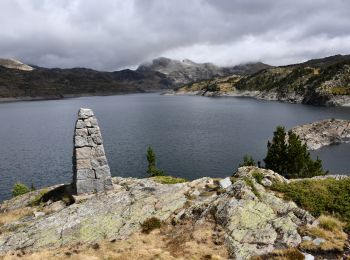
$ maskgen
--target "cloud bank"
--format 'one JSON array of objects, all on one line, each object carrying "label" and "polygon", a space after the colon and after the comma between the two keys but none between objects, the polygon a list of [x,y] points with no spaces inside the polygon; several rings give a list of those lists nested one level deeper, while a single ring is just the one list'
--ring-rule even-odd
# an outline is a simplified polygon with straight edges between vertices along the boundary
[{"label": "cloud bank", "polygon": [[143,62],[161,56],[179,59],[189,58],[197,62],[210,62],[224,66],[253,61],[261,61],[274,65],[300,62],[308,59],[330,55],[350,53],[350,1],[342,0],[327,1],[323,0],[279,0],[219,0],[178,0],[174,1],[152,0],[14,0],[1,0],[0,5],[0,57],[13,57],[30,64],[49,67],[87,67],[102,70],[115,70],[128,67],[134,67]]}]

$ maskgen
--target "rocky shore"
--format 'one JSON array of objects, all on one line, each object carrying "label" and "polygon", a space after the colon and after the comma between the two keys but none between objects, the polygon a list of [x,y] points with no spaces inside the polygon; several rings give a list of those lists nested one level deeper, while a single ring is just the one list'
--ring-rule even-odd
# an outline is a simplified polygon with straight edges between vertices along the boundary
[{"label": "rocky shore", "polygon": [[[277,92],[273,91],[257,91],[245,90],[223,91],[210,91],[200,90],[194,91],[181,89],[176,91],[168,91],[163,94],[166,95],[190,95],[212,97],[248,97],[262,100],[273,101],[278,101],[297,104],[303,104],[305,100],[304,96],[294,92],[286,93],[282,95]],[[321,104],[317,104],[315,105],[335,106],[339,106],[350,107],[350,95],[329,95],[328,100]]]},{"label": "rocky shore", "polygon": [[[12,212],[27,208],[28,214],[17,220],[0,226],[0,252],[5,255],[15,251],[23,251],[27,253],[48,248],[53,249],[68,245],[79,243],[91,243],[104,240],[113,241],[125,240],[134,234],[140,232],[141,224],[149,218],[155,217],[161,220],[168,229],[169,234],[178,230],[183,230],[178,234],[186,243],[187,232],[200,232],[204,227],[209,228],[210,236],[201,242],[211,247],[211,251],[217,253],[222,260],[231,257],[238,259],[246,259],[252,256],[265,254],[280,249],[298,246],[303,241],[298,229],[305,225],[318,225],[314,217],[306,211],[300,208],[295,203],[284,201],[268,189],[273,181],[285,182],[289,181],[272,171],[252,167],[241,167],[235,174],[233,179],[228,178],[223,180],[208,178],[203,178],[189,182],[174,184],[162,184],[151,178],[147,179],[122,178],[118,177],[113,178],[113,190],[96,195],[74,196],[74,203],[70,205],[65,204],[62,200],[49,199],[38,206],[28,207],[40,191],[32,192],[5,202],[1,206],[1,212]],[[263,177],[260,185],[252,175],[258,171]],[[186,230],[181,229],[190,222],[191,230]],[[216,248],[225,248],[217,252]],[[164,251],[172,251],[168,247]],[[56,187],[49,190],[60,189]]]},{"label": "rocky shore", "polygon": [[345,143],[350,142],[350,120],[331,119],[327,119],[295,127],[291,129],[294,133],[298,135],[303,142],[306,143],[309,150],[316,150],[322,147],[334,144]]}]

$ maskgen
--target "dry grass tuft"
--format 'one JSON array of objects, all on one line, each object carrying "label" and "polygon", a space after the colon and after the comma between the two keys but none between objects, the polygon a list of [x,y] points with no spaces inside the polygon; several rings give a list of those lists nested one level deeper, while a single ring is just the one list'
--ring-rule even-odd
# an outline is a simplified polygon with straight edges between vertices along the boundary
[{"label": "dry grass tuft", "polygon": [[315,245],[312,241],[305,241],[300,244],[300,248],[304,250],[315,252],[343,252],[344,250],[345,244],[347,240],[347,234],[343,231],[344,223],[335,218],[330,216],[326,216],[322,215],[318,219],[320,223],[318,227],[308,227],[303,230],[302,229],[302,233],[309,236],[313,238],[322,238],[326,241],[319,245]]},{"label": "dry grass tuft", "polygon": [[25,216],[31,215],[33,213],[33,209],[29,207],[24,207],[26,208],[22,208],[7,212],[1,213],[0,216],[0,226],[14,222]]},{"label": "dry grass tuft", "polygon": [[298,260],[304,260],[305,258],[303,254],[296,248],[286,248],[288,249],[284,249],[276,250],[272,252],[265,255],[257,256],[251,258],[251,260],[291,260],[289,259]]},{"label": "dry grass tuft", "polygon": [[6,260],[18,259],[18,253],[25,260],[37,260],[56,259],[54,260],[75,259],[83,260],[102,259],[129,260],[140,259],[146,260],[157,259],[171,260],[178,259],[210,259],[217,260],[228,259],[228,252],[226,246],[222,244],[217,245],[212,238],[215,231],[215,225],[212,223],[206,223],[199,225],[195,225],[192,223],[184,223],[173,226],[164,224],[161,228],[147,234],[141,232],[135,233],[128,238],[123,240],[99,241],[97,246],[93,244],[79,244],[66,246],[56,249],[46,249],[35,252],[23,252],[19,251],[8,254],[2,258]]}]

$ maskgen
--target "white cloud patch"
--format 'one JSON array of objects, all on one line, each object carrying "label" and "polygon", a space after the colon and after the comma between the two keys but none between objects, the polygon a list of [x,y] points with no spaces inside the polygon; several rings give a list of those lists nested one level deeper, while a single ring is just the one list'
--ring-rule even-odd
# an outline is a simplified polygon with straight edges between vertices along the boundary
[{"label": "white cloud patch", "polygon": [[342,0],[327,1],[301,0],[292,1],[256,0],[222,0],[218,1],[204,0],[178,0],[174,1],[152,0],[102,0],[1,0],[0,5],[0,56],[17,58],[31,64],[52,67],[74,67],[81,66],[104,70],[113,70],[132,66],[159,56],[182,59],[188,58],[198,62],[213,62],[219,65],[231,65],[253,61],[261,61],[275,65],[299,62],[312,58],[336,54],[350,54],[350,17],[348,13],[350,2]]}]

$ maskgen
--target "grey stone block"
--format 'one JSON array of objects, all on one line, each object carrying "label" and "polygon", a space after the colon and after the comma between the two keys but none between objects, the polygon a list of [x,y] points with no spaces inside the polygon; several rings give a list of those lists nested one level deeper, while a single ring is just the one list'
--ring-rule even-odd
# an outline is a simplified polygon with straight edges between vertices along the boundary
[{"label": "grey stone block", "polygon": [[93,193],[94,191],[94,180],[92,179],[88,180],[81,180],[77,181],[76,186],[77,194],[84,194]]},{"label": "grey stone block", "polygon": [[80,148],[76,148],[75,151],[75,157],[77,160],[80,159],[91,159],[92,151],[90,147],[82,147]]},{"label": "grey stone block", "polygon": [[97,179],[103,179],[107,176],[110,176],[110,169],[108,165],[106,165],[93,169],[95,170],[95,174]]},{"label": "grey stone block", "polygon": [[91,169],[78,169],[76,175],[77,173],[77,182],[81,181],[79,180],[95,179],[95,172]]},{"label": "grey stone block", "polygon": [[94,157],[100,157],[105,156],[105,153],[103,145],[99,145],[97,146],[92,148],[92,152]]},{"label": "grey stone block", "polygon": [[78,159],[76,162],[76,168],[77,170],[84,169],[92,169],[92,166],[91,159]]},{"label": "grey stone block", "polygon": [[75,134],[75,136],[81,136],[85,137],[89,134],[88,133],[87,129],[83,128],[84,129],[76,129]]},{"label": "grey stone block", "polygon": [[84,119],[94,116],[94,114],[92,110],[90,109],[85,108],[81,108],[79,111],[78,116],[79,119]]},{"label": "grey stone block", "polygon": [[88,142],[86,137],[80,136],[75,136],[75,141],[74,143],[75,147],[83,147],[88,145]]},{"label": "grey stone block", "polygon": [[100,167],[108,164],[107,161],[106,157],[102,156],[104,157],[98,157],[91,160],[91,163],[92,167],[97,168],[99,168]]}]

